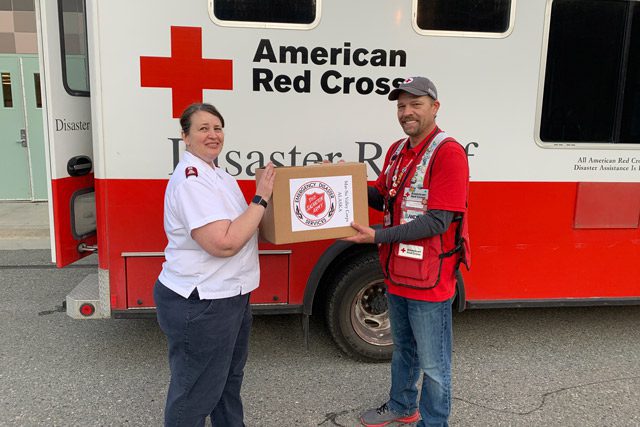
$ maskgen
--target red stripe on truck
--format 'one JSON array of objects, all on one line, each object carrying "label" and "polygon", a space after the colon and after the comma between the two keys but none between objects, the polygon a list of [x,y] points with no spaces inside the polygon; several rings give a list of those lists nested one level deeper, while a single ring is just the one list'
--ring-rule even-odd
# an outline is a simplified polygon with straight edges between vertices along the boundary
[{"label": "red stripe on truck", "polygon": [[[505,301],[522,299],[640,297],[640,262],[640,232],[638,228],[614,229],[575,229],[574,224],[578,183],[472,182],[469,207],[473,267],[470,273],[464,273],[468,301]],[[126,267],[122,252],[163,252],[166,242],[163,226],[163,198],[167,180],[111,180],[96,180],[99,221],[99,254],[101,268],[108,269],[112,295],[117,295],[117,304],[113,309],[127,309],[127,300],[134,304],[138,300],[126,293],[134,288],[141,294],[148,291],[139,287],[153,287],[152,278],[141,284],[127,284]],[[288,300],[289,304],[302,304],[307,279],[318,259],[332,241],[277,246],[261,243],[261,249],[292,249],[289,263]],[[238,182],[248,200],[255,193],[255,184],[252,179]],[[380,215],[371,218],[374,224],[380,222]],[[269,283],[263,281],[262,285],[268,291]]]}]

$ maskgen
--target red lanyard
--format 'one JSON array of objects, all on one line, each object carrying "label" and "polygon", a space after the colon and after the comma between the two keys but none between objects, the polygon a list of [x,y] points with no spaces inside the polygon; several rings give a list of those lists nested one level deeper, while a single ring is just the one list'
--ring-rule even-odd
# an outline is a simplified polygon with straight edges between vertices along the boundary
[{"label": "red lanyard", "polygon": [[421,157],[426,147],[428,147],[432,139],[431,140],[423,143],[423,145],[418,153],[411,159],[408,162],[399,172],[400,167],[404,154],[405,149],[410,150],[409,139],[405,140],[405,145],[392,165],[393,174],[391,176],[392,180],[389,184],[389,179],[390,175],[387,175],[387,188],[391,187],[388,191],[389,198],[394,199],[399,189],[402,188],[407,178],[407,172],[410,171],[415,160]]},{"label": "red lanyard", "polygon": [[408,170],[410,170],[415,160],[416,156],[409,160],[407,164],[399,171],[404,155],[404,153],[401,153],[396,160],[396,164],[393,172],[391,186],[388,193],[391,198],[395,197],[401,183],[404,184],[406,178],[406,174]]}]

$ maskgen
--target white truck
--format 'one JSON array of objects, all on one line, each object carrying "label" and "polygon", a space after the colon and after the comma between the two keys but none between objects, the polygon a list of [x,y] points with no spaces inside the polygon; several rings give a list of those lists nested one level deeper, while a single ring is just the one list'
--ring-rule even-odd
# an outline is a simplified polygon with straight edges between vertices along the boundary
[{"label": "white truck", "polygon": [[[272,160],[278,166],[302,165],[329,160],[363,161],[368,167],[368,180],[376,180],[387,148],[403,134],[395,119],[395,104],[387,100],[387,93],[407,76],[426,75],[436,83],[441,103],[438,124],[466,147],[471,168],[470,227],[474,268],[458,281],[457,308],[476,307],[602,304],[637,304],[640,300],[640,183],[640,4],[636,1],[576,0],[185,0],[178,2],[107,0],[36,0],[43,81],[51,215],[53,258],[61,267],[97,250],[100,268],[67,297],[67,313],[76,318],[154,316],[152,288],[163,260],[162,200],[166,183],[183,150],[177,117],[189,102],[205,101],[216,105],[227,119],[226,145],[218,164],[238,179],[247,197],[253,194],[255,169]],[[314,310],[325,310],[331,333],[342,350],[361,358],[388,358],[391,347],[384,286],[374,247],[351,246],[343,242],[326,241],[282,246],[261,245],[261,287],[251,296],[256,313],[301,313],[305,320]],[[372,224],[381,218],[372,212]]]}]

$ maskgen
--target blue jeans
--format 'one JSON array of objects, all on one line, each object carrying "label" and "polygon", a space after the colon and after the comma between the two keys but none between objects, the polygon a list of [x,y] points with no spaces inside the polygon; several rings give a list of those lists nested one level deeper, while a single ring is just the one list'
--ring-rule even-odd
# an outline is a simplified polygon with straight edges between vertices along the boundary
[{"label": "blue jeans", "polygon": [[248,351],[249,337],[252,320],[249,294],[214,300],[199,300],[196,290],[187,300],[157,281],[154,288],[154,297],[157,308],[157,316],[160,327],[167,337],[171,377],[165,409],[165,427],[181,426],[196,427],[205,426],[205,420],[209,415],[214,426],[243,427],[243,408],[240,393]]},{"label": "blue jeans", "polygon": [[452,317],[451,300],[437,303],[414,300],[388,294],[389,309],[393,342],[395,346],[391,366],[391,385],[389,406],[392,411],[402,415],[410,415],[416,411],[418,394],[417,382],[422,372],[423,380],[419,405],[421,420],[417,426],[448,426],[448,420],[451,410],[451,366],[452,344]]}]

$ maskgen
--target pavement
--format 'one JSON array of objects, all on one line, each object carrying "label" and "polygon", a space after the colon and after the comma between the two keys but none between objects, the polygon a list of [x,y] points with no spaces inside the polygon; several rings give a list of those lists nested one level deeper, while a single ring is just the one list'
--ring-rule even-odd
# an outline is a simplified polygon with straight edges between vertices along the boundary
[{"label": "pavement", "polygon": [[[67,317],[61,304],[68,292],[97,266],[96,254],[62,270],[50,264],[47,203],[0,202],[0,426],[137,426],[160,425],[169,376],[166,342],[154,319],[101,320],[81,321]],[[640,426],[640,306],[526,309],[470,310],[454,315],[452,426],[577,426]],[[364,364],[345,357],[334,345],[319,314],[311,317],[309,349],[304,348],[299,316],[255,316],[243,390],[248,427],[292,427],[358,426],[358,413],[387,399],[390,363]]]},{"label": "pavement", "polygon": [[[67,293],[96,268],[97,257],[61,270],[49,264],[49,250],[0,250],[0,427],[65,426],[161,426],[169,375],[166,340],[154,319],[118,319],[80,320],[68,318],[61,304]],[[454,314],[453,389],[451,427],[473,427],[623,427],[640,426],[640,306],[472,310]],[[311,317],[308,351],[304,345],[299,315],[255,316],[242,391],[245,408],[245,422],[248,427],[358,427],[358,415],[364,410],[381,404],[388,398],[390,363],[361,363],[344,356],[332,341],[320,312]]]},{"label": "pavement", "polygon": [[39,249],[50,249],[49,215],[47,202],[18,202],[0,201],[0,250]]}]

